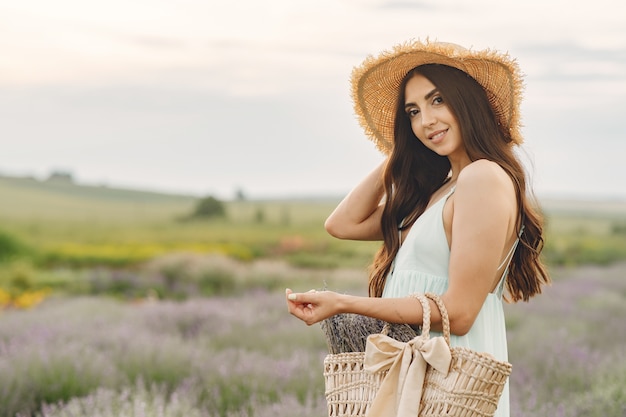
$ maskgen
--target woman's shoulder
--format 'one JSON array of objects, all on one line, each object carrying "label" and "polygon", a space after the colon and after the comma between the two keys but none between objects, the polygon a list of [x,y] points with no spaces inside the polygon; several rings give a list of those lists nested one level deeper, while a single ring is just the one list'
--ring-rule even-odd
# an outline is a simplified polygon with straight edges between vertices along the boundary
[{"label": "woman's shoulder", "polygon": [[463,187],[479,187],[481,188],[486,187],[507,188],[512,187],[512,180],[503,168],[496,162],[484,159],[480,159],[472,162],[463,168],[459,174],[457,182],[458,186]]},{"label": "woman's shoulder", "polygon": [[495,207],[500,206],[513,208],[517,203],[515,187],[511,178],[503,168],[495,162],[484,159],[480,159],[471,163],[462,169],[457,180],[455,195],[458,204],[480,205],[486,208],[491,206]]},{"label": "woman's shoulder", "polygon": [[463,168],[458,177],[453,202],[453,217],[460,220],[458,224],[472,225],[469,227],[481,227],[498,230],[508,224],[508,229],[513,230],[517,211],[517,202],[516,191],[513,181],[499,164],[486,160],[477,160]]}]

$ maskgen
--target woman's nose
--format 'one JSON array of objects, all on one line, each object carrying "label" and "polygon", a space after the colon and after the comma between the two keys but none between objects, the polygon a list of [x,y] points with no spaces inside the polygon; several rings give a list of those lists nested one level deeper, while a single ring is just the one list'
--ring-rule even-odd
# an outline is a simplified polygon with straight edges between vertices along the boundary
[{"label": "woman's nose", "polygon": [[436,117],[435,117],[434,113],[429,110],[422,110],[421,113],[421,117],[422,125],[426,127],[434,125],[436,121]]}]

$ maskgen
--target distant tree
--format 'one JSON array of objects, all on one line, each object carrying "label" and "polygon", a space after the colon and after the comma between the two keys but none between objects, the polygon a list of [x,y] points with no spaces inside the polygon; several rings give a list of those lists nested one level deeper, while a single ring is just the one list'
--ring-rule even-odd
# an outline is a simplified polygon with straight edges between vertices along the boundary
[{"label": "distant tree", "polygon": [[48,181],[56,182],[71,183],[69,184],[74,183],[74,179],[72,173],[67,171],[52,171],[49,176],[47,180]]},{"label": "distant tree", "polygon": [[17,238],[10,234],[1,230],[0,231],[0,263],[4,261],[8,261],[21,254],[22,254],[25,248],[21,242]]},{"label": "distant tree", "polygon": [[255,222],[260,224],[264,223],[266,218],[264,207],[258,206],[255,212],[255,219],[254,217]]},{"label": "distant tree", "polygon": [[245,192],[240,188],[239,188],[235,190],[235,200],[240,201],[245,201],[247,198]]},{"label": "distant tree", "polygon": [[613,223],[611,229],[612,234],[617,235],[626,235],[626,223]]},{"label": "distant tree", "polygon": [[226,216],[226,212],[225,208],[224,203],[212,196],[208,196],[203,198],[198,201],[190,217],[193,218],[198,219],[217,218]]}]

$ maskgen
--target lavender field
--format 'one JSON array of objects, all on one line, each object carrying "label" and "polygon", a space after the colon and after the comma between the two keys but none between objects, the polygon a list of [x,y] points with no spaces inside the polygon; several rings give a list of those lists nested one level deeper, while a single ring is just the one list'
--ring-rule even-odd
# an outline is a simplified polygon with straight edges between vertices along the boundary
[{"label": "lavender field", "polygon": [[[257,289],[228,297],[189,298],[183,301],[160,301],[147,298],[131,302],[100,296],[53,296],[31,310],[6,310],[0,313],[0,417],[29,416],[63,417],[110,416],[320,417],[326,414],[323,392],[322,361],[326,346],[319,326],[308,327],[287,314],[282,291]],[[507,305],[510,357],[514,367],[510,382],[513,416],[603,417],[626,416],[626,263],[611,266],[553,270],[555,284],[528,304]],[[297,277],[298,271],[275,269],[276,279],[299,290],[338,285],[341,275],[325,276],[322,271]],[[360,280],[349,273],[344,291],[359,292]]]}]

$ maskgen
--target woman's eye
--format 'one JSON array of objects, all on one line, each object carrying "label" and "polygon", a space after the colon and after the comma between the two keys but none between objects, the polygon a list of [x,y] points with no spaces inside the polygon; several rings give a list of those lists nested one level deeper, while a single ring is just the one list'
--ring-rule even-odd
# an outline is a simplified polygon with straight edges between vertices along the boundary
[{"label": "woman's eye", "polygon": [[407,110],[407,114],[409,118],[412,118],[418,115],[419,114],[419,110],[415,108],[412,108]]},{"label": "woman's eye", "polygon": [[433,104],[443,104],[444,101],[442,97],[440,96],[435,96],[433,99]]}]

